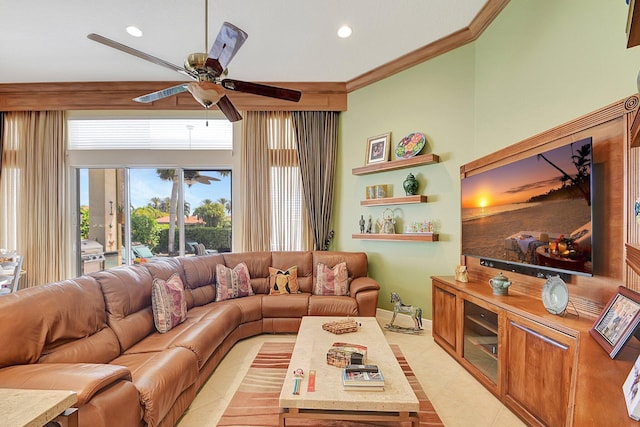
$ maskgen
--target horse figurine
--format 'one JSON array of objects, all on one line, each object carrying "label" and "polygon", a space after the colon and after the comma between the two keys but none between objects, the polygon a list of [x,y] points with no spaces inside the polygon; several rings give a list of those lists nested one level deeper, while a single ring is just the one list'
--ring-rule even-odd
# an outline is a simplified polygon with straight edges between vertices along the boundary
[{"label": "horse figurine", "polygon": [[395,320],[398,313],[402,313],[407,314],[413,319],[415,325],[414,330],[418,331],[422,329],[422,310],[420,307],[416,307],[403,303],[398,293],[392,291],[390,302],[394,304],[394,313],[390,323],[388,326],[396,328],[393,324]]}]

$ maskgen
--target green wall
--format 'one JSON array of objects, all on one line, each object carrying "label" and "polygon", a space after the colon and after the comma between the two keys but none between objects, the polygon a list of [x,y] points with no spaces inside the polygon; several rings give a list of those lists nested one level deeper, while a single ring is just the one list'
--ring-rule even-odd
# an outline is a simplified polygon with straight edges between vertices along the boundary
[{"label": "green wall", "polygon": [[[339,138],[339,155],[334,216],[335,238],[331,249],[366,252],[369,257],[370,275],[379,281],[382,287],[378,306],[390,310],[389,296],[392,291],[398,292],[406,303],[422,306],[425,317],[431,318],[431,275],[452,275],[460,254],[459,168],[463,164],[623,98],[636,92],[636,77],[640,64],[640,47],[626,49],[625,23],[628,9],[624,1],[579,0],[513,0],[477,41],[349,94],[347,111],[341,115]],[[403,195],[402,182],[410,171],[420,180],[419,193],[429,196],[428,204],[395,206],[398,233],[404,221],[431,219],[439,223],[440,242],[399,242],[355,240],[350,235],[359,232],[358,221],[361,215],[380,219],[385,207],[360,207],[367,185],[392,184],[395,197]],[[364,165],[367,137],[391,131],[392,148],[403,136],[416,131],[424,132],[429,140],[427,150],[440,156],[442,163],[362,176],[352,176],[351,169]]]}]

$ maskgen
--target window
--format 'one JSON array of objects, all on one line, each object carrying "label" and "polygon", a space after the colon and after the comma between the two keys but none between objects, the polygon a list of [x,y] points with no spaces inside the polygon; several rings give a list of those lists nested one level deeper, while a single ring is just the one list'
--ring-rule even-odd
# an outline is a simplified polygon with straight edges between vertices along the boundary
[{"label": "window", "polygon": [[84,274],[125,264],[147,262],[161,257],[231,251],[231,170],[208,170],[148,168],[78,169],[81,252],[80,273]]},{"label": "window", "polygon": [[226,120],[215,120],[139,118],[94,119],[90,118],[70,118],[68,122],[68,132],[69,150],[119,150],[142,149],[167,150],[189,150],[193,149],[226,150],[232,150],[232,123]]},{"label": "window", "polygon": [[231,196],[232,192],[232,124],[225,120],[199,120],[156,119],[98,119],[81,117],[69,120],[69,142],[70,163],[76,168],[79,238],[78,273],[86,273],[125,264],[148,262],[161,257],[228,251],[232,248]]},{"label": "window", "polygon": [[268,142],[270,166],[271,218],[271,251],[292,251],[307,250],[310,240],[308,226],[302,222],[307,219],[302,191],[302,182],[296,143],[293,131],[290,113],[276,113],[269,119],[269,138]]}]

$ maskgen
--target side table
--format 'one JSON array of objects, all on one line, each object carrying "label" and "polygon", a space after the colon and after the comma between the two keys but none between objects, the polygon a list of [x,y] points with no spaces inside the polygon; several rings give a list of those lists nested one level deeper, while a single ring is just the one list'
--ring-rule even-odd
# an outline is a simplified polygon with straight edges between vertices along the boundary
[{"label": "side table", "polygon": [[0,388],[0,418],[4,427],[41,427],[51,421],[55,420],[65,427],[78,427],[78,422],[77,408],[69,408],[77,402],[77,396],[75,392],[62,390],[46,390],[12,389]]}]

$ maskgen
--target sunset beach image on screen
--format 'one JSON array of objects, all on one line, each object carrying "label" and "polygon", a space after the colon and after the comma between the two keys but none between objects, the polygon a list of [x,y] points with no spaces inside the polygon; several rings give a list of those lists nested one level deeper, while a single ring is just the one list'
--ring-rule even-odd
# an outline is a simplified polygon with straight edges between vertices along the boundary
[{"label": "sunset beach image on screen", "polygon": [[[591,138],[587,138],[465,177],[461,181],[462,254],[487,259],[519,264],[533,264],[580,274],[592,274],[592,246],[591,242],[592,202],[591,185],[592,147]],[[556,254],[558,243],[563,250]]]}]

